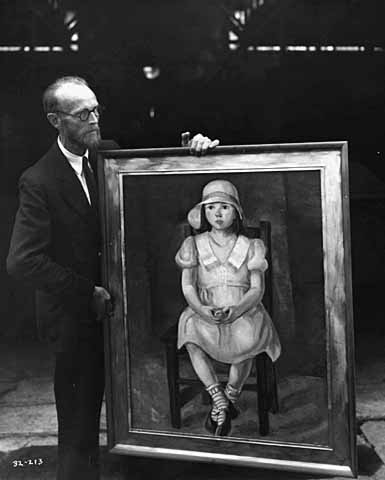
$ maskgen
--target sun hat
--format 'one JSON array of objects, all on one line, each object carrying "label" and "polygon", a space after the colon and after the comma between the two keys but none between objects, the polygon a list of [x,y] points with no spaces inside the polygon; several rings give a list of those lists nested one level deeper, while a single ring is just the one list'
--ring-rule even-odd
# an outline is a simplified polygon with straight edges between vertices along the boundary
[{"label": "sun hat", "polygon": [[215,180],[210,182],[203,188],[202,195],[202,200],[189,211],[187,218],[190,225],[195,229],[199,229],[201,226],[201,206],[212,203],[220,202],[232,205],[238,212],[241,220],[243,217],[243,212],[236,187],[230,182],[226,180]]}]

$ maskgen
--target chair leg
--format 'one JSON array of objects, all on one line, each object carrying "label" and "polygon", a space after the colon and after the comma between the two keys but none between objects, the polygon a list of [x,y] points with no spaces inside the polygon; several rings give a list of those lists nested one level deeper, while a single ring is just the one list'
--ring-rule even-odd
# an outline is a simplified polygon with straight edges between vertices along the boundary
[{"label": "chair leg", "polygon": [[270,411],[274,414],[278,413],[279,411],[278,393],[277,382],[276,369],[274,364],[273,362],[271,366],[272,374],[271,382],[272,394],[272,398]]},{"label": "chair leg", "polygon": [[174,343],[167,343],[166,346],[167,375],[169,392],[170,409],[171,423],[174,428],[181,428],[181,413],[180,396],[178,380],[179,376],[179,362],[177,348]]},{"label": "chair leg", "polygon": [[263,353],[256,356],[256,370],[257,382],[258,404],[259,432],[261,436],[265,436],[269,434],[269,410],[270,406],[269,395],[268,379],[267,370],[267,360],[266,355],[267,354]]}]

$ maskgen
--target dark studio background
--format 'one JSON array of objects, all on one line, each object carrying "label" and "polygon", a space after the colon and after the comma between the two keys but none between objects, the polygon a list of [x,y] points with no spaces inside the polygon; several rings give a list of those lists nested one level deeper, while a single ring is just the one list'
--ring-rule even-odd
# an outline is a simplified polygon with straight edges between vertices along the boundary
[{"label": "dark studio background", "polygon": [[[102,123],[103,136],[129,148],[144,147],[178,146],[181,131],[202,132],[213,138],[220,138],[222,144],[246,144],[343,140],[349,140],[354,305],[356,339],[367,330],[383,333],[382,294],[384,286],[385,200],[384,134],[385,92],[385,33],[383,27],[385,6],[382,0],[185,0],[112,0],[108,2],[84,0],[15,0],[11,2],[0,0],[0,46],[22,46],[22,51],[0,50],[0,211],[1,215],[0,232],[0,336],[6,339],[30,339],[36,337],[32,291],[8,278],[5,265],[11,230],[17,206],[17,180],[23,170],[39,159],[55,139],[55,132],[47,123],[41,107],[41,95],[45,87],[58,76],[72,73],[86,77],[98,95],[99,101],[107,107]],[[159,67],[160,75],[152,80],[146,79],[143,66]],[[34,51],[35,46],[61,46],[64,51]],[[326,50],[327,46],[359,46],[359,50]],[[281,51],[257,50],[256,46],[281,46]],[[289,46],[314,46],[313,50],[286,49]],[[229,31],[233,31],[238,38],[230,49]],[[70,41],[74,33],[78,33],[79,39]]]}]

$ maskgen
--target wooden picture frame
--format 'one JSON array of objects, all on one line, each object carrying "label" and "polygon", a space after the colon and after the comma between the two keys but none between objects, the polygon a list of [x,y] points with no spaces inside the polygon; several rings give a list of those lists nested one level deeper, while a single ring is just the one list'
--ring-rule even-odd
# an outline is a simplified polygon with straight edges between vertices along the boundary
[{"label": "wooden picture frame", "polygon": [[[98,165],[104,242],[103,280],[115,303],[114,315],[105,325],[108,438],[110,451],[121,454],[147,456],[354,477],[357,472],[355,420],[353,322],[352,307],[347,143],[343,142],[320,143],[231,146],[218,147],[205,156],[192,156],[187,148],[128,150],[113,150],[101,152]],[[281,339],[282,352],[273,369],[271,362],[262,365],[257,387],[244,392],[240,398],[241,413],[227,436],[216,436],[204,429],[204,419],[210,408],[201,386],[192,383],[179,397],[171,390],[181,388],[181,377],[193,374],[188,356],[177,364],[179,371],[169,372],[175,365],[172,359],[179,352],[166,349],[165,333],[176,324],[186,303],[180,288],[180,272],[173,259],[186,233],[188,210],[201,201],[202,187],[215,178],[231,181],[238,190],[246,221],[260,229],[267,223],[271,229],[268,256],[271,287],[271,317]],[[264,401],[258,392],[263,382],[267,377],[268,410],[268,427],[263,430],[258,411]],[[178,404],[176,417],[171,419],[172,397]],[[270,384],[273,378],[278,394],[278,403]],[[249,379],[256,385],[253,369]],[[227,375],[226,368],[218,373]]]}]

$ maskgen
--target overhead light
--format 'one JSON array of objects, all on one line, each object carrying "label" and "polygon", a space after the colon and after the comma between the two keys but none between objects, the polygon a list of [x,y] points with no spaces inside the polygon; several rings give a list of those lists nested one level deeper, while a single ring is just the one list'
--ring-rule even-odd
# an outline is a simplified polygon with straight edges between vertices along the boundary
[{"label": "overhead light", "polygon": [[145,77],[149,80],[153,80],[159,77],[160,75],[160,68],[156,66],[150,66],[148,65],[143,67],[143,72]]},{"label": "overhead light", "polygon": [[19,51],[23,48],[20,46],[0,46],[0,51],[7,52],[14,52]]},{"label": "overhead light", "polygon": [[73,29],[77,24],[79,22],[75,19],[73,20],[69,23],[67,25],[68,30],[69,30]]},{"label": "overhead light", "polygon": [[76,18],[76,13],[77,12],[68,10],[68,11],[65,12],[64,21],[64,23],[68,25],[68,24]]}]

